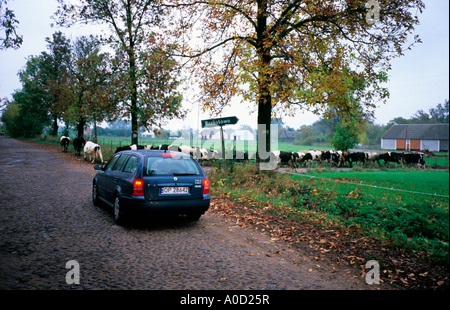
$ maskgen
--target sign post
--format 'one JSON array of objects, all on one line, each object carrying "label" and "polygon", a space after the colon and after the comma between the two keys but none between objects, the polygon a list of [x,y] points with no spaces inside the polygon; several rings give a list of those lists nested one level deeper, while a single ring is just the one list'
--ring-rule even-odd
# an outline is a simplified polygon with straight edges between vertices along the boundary
[{"label": "sign post", "polygon": [[225,166],[225,148],[223,130],[223,126],[226,125],[233,125],[237,123],[238,122],[238,118],[234,116],[230,117],[226,117],[213,119],[201,120],[202,128],[209,127],[214,127],[219,126],[220,128],[220,132],[222,151],[222,160],[223,160],[222,164],[222,168],[226,167]]}]

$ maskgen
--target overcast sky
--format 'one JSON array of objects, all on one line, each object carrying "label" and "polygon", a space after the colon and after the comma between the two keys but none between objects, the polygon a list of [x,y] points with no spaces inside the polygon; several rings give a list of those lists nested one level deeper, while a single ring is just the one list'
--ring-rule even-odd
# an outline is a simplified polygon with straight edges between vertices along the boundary
[{"label": "overcast sky", "polygon": [[[426,7],[424,13],[419,17],[420,25],[416,28],[416,32],[421,38],[423,43],[415,46],[412,51],[407,51],[403,57],[392,61],[392,69],[389,73],[389,81],[387,85],[391,95],[386,104],[378,107],[375,112],[375,123],[384,124],[396,117],[410,118],[418,109],[426,111],[449,98],[449,2],[445,0],[424,0]],[[17,74],[24,66],[29,55],[37,55],[46,50],[45,38],[50,37],[57,29],[50,27],[51,20],[50,16],[56,11],[57,0],[8,0],[8,7],[15,12],[17,19],[21,22],[17,30],[23,37],[23,45],[17,50],[0,51],[0,98],[10,98],[13,92],[21,87]],[[256,128],[256,113],[250,113],[250,104],[234,104],[224,110],[223,116],[237,116],[240,124],[246,123]],[[184,121],[172,121],[168,126],[180,128],[184,125],[196,128],[198,119],[210,118],[210,115],[201,113],[198,118],[197,104],[186,102],[185,107],[192,111]],[[319,118],[308,113],[300,113],[292,118],[282,118],[288,125],[296,129],[303,125],[310,125]],[[74,30],[61,29],[72,40],[83,33],[84,27],[78,27]]]}]

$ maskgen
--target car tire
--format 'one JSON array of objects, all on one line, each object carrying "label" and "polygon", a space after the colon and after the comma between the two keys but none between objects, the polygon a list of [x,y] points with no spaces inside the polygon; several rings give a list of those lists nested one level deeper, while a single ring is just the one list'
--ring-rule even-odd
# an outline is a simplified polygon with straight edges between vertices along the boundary
[{"label": "car tire", "polygon": [[93,183],[92,192],[92,202],[94,206],[100,205],[99,204],[98,191],[97,184],[95,183]]},{"label": "car tire", "polygon": [[123,207],[121,207],[120,197],[117,195],[116,194],[114,201],[114,219],[115,223],[119,225],[123,225],[125,223],[125,219]]}]

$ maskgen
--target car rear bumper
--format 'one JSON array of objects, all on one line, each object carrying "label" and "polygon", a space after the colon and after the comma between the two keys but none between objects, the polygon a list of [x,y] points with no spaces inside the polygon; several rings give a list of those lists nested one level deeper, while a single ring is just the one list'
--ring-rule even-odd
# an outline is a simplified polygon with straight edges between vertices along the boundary
[{"label": "car rear bumper", "polygon": [[172,200],[150,201],[140,197],[135,197],[135,196],[128,198],[122,197],[122,205],[125,209],[126,212],[133,213],[141,213],[164,214],[202,214],[206,212],[209,208],[210,204],[210,197],[209,195],[203,199],[191,200]]}]

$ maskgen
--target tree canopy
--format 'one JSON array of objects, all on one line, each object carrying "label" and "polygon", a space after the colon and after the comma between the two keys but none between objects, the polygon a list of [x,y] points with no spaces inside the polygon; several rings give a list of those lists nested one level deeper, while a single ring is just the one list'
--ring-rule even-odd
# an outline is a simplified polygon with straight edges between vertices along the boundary
[{"label": "tree canopy", "polygon": [[99,23],[108,25],[110,30],[110,36],[103,38],[115,51],[117,69],[121,70],[120,77],[122,81],[118,81],[116,96],[120,103],[117,107],[124,114],[120,116],[131,118],[132,132],[131,144],[138,144],[138,127],[143,126],[148,129],[153,125],[161,125],[161,121],[167,118],[181,117],[185,114],[181,110],[181,94],[176,91],[179,76],[175,72],[177,64],[169,52],[172,46],[163,44],[156,39],[158,26],[163,13],[156,0],[117,0],[113,1],[97,0],[80,0],[75,2],[67,0],[58,0],[59,4],[55,17],[59,25],[70,26],[76,23]]},{"label": "tree canopy", "polygon": [[22,35],[18,34],[16,29],[19,22],[16,18],[14,11],[10,10],[7,6],[7,0],[0,0],[0,30],[1,34],[0,39],[0,50],[11,48],[16,49],[20,47],[23,41]]},{"label": "tree canopy", "polygon": [[191,60],[189,69],[203,90],[200,97],[205,107],[213,112],[220,111],[234,97],[239,95],[245,100],[256,102],[259,124],[267,125],[267,131],[259,130],[258,135],[265,135],[266,150],[270,150],[270,118],[278,113],[295,114],[299,107],[327,117],[337,116],[347,118],[358,115],[371,115],[377,103],[385,101],[390,93],[382,84],[386,81],[391,59],[403,55],[404,51],[421,40],[416,36],[409,38],[419,21],[417,14],[424,9],[423,1],[387,0],[373,1],[357,0],[323,1],[309,0],[175,0],[166,2],[167,7],[174,9],[172,19],[178,19],[167,32],[178,40],[179,54]]}]

